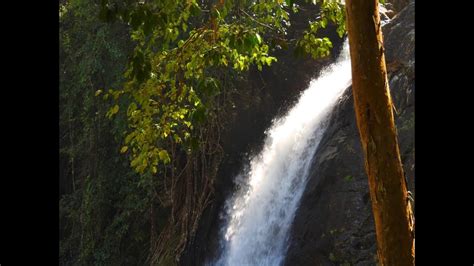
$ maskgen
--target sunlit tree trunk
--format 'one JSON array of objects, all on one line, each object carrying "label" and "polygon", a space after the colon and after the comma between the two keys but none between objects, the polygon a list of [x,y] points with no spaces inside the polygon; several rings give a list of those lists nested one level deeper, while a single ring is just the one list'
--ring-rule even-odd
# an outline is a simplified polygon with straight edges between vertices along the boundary
[{"label": "sunlit tree trunk", "polygon": [[377,0],[346,0],[346,20],[349,37],[352,71],[352,85],[356,118],[365,157],[365,166],[368,178],[377,237],[378,257],[380,265],[414,265],[414,242],[412,214],[410,203],[407,199],[407,190],[400,155],[387,77]]}]

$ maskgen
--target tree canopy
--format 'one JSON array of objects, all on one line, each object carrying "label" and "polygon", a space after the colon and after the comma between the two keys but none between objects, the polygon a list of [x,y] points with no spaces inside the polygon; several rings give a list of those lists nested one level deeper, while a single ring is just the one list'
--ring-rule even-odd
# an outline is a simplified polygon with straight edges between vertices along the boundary
[{"label": "tree canopy", "polygon": [[[260,70],[278,60],[271,53],[286,46],[294,41],[299,50],[307,53],[316,58],[329,55],[332,44],[329,38],[316,35],[319,29],[325,28],[329,22],[338,25],[337,32],[341,37],[345,32],[344,19],[345,15],[342,3],[337,0],[311,1],[320,6],[320,13],[315,15],[315,20],[308,22],[308,28],[298,40],[287,39],[287,30],[290,25],[290,13],[297,13],[301,7],[294,1],[249,1],[221,0],[216,2],[210,1],[177,1],[173,0],[157,1],[123,1],[103,0],[102,4],[101,17],[108,21],[121,20],[131,26],[131,39],[137,44],[126,73],[127,81],[123,88],[113,89],[106,88],[105,99],[112,98],[116,103],[108,112],[109,118],[121,111],[127,113],[129,128],[121,152],[130,154],[132,167],[139,173],[149,171],[156,174],[160,163],[168,164],[171,160],[168,147],[172,143],[182,145],[189,151],[197,148],[199,140],[195,127],[213,115],[215,97],[226,89],[222,84],[223,72],[241,73],[255,66]],[[122,111],[118,102],[123,97],[127,103]],[[101,94],[103,90],[98,90],[97,95]]]},{"label": "tree canopy", "polygon": [[[331,40],[317,31],[333,23],[341,37],[344,33],[344,10],[339,0],[306,2],[300,1],[176,1],[71,0],[60,3],[60,122],[61,170],[66,181],[61,193],[60,209],[61,239],[60,262],[65,263],[94,264],[168,263],[180,255],[196,229],[200,216],[212,198],[213,184],[223,153],[219,143],[219,133],[229,116],[223,114],[231,104],[228,96],[242,89],[235,84],[251,69],[262,70],[277,61],[276,51],[295,46],[297,54],[307,54],[315,58],[328,56],[332,45]],[[288,34],[292,16],[304,9],[306,5],[317,5],[320,11],[314,14],[314,21],[308,21],[306,31],[290,38]],[[135,171],[129,171],[129,163]]]}]

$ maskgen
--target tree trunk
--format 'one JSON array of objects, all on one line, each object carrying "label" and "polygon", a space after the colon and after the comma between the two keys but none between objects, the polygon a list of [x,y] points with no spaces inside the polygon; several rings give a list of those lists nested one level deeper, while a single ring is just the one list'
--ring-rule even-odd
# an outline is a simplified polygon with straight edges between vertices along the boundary
[{"label": "tree trunk", "polygon": [[[154,196],[153,198],[150,207],[150,252],[149,250],[150,257],[152,257],[156,249],[157,232],[156,231],[156,221],[154,209]],[[153,266],[154,262],[153,260],[150,260],[150,265]]]},{"label": "tree trunk", "polygon": [[407,199],[407,190],[400,156],[389,88],[387,78],[379,13],[378,12],[378,0],[346,0],[346,20],[349,37],[352,71],[352,86],[357,124],[365,157],[365,166],[368,177],[370,193],[377,237],[379,265],[414,265],[414,242],[412,214],[410,203]]}]

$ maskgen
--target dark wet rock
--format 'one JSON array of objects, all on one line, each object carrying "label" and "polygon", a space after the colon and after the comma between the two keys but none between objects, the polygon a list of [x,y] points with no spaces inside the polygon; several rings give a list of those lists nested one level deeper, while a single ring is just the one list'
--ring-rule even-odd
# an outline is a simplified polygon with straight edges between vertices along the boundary
[{"label": "dark wet rock", "polygon": [[410,2],[414,2],[414,0],[386,0],[387,4],[390,4],[391,9],[396,13],[397,13],[403,10]]},{"label": "dark wet rock", "polygon": [[[219,169],[218,176],[214,185],[215,189],[214,198],[201,217],[196,234],[188,242],[186,249],[180,259],[179,265],[203,265],[206,260],[217,255],[219,242],[219,230],[221,226],[219,217],[225,201],[231,194],[234,188],[233,181],[247,161],[248,155],[259,151],[263,143],[266,129],[271,125],[272,119],[286,112],[298,98],[300,92],[306,88],[311,80],[322,69],[333,61],[342,47],[343,40],[337,36],[334,26],[329,25],[326,29],[322,30],[322,35],[329,36],[335,48],[332,56],[323,60],[314,60],[308,57],[294,57],[294,47],[289,46],[289,50],[276,51],[275,54],[278,58],[278,62],[274,63],[271,68],[265,68],[260,72],[255,69],[250,71],[248,79],[243,81],[237,86],[238,92],[234,96],[235,110],[228,118],[228,123],[221,135],[222,145],[225,155]],[[292,26],[288,32],[290,40],[307,28],[309,19],[317,13],[314,6],[310,5],[292,18]]]},{"label": "dark wet rock", "polygon": [[387,9],[387,7],[381,4],[379,4],[379,12],[380,16],[381,24],[384,25],[390,21],[390,20],[394,15],[394,11],[389,9]]},{"label": "dark wet rock", "polygon": [[[321,142],[313,162],[308,183],[295,217],[292,229],[289,247],[285,263],[287,265],[376,265],[376,239],[367,180],[353,106],[352,92],[349,88],[335,108],[327,131]],[[383,28],[385,40],[386,58],[389,69],[389,81],[396,112],[396,118],[401,156],[409,188],[414,194],[414,92],[415,88],[414,61],[414,3],[411,3]]]},{"label": "dark wet rock", "polygon": [[[367,181],[363,166],[363,159],[354,114],[351,90],[349,89],[340,100],[333,113],[329,127],[320,145],[312,166],[310,177],[292,228],[290,245],[285,263],[287,265],[375,265],[376,244],[374,227]],[[236,107],[236,111],[222,137],[225,154],[215,185],[215,198],[201,217],[196,235],[190,240],[180,261],[180,265],[203,265],[206,259],[217,255],[220,224],[219,215],[225,200],[232,192],[233,186],[232,180],[237,176],[249,153],[256,152],[261,148],[265,132],[274,117],[285,112],[297,98],[300,91],[306,87],[312,77],[329,62],[304,59],[295,60],[291,54],[285,54],[275,66],[262,72],[252,71],[249,83],[243,83],[241,88],[247,88],[235,99],[236,103],[245,104]],[[393,100],[397,110],[396,119],[398,130],[401,155],[409,185],[409,189],[413,191],[414,167],[414,3],[410,4],[383,27],[385,41],[386,57]],[[294,34],[305,27],[307,21],[303,15],[294,23]],[[328,30],[336,47],[341,47],[341,41],[335,38],[335,33]]]}]

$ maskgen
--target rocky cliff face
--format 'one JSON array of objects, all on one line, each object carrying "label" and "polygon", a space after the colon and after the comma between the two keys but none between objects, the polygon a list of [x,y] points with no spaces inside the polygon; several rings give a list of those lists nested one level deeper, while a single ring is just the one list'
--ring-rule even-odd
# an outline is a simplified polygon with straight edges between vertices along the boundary
[{"label": "rocky cliff face", "polygon": [[[290,244],[285,264],[290,265],[376,265],[376,240],[367,179],[364,169],[364,164],[355,117],[351,90],[349,88],[338,104],[331,119],[330,125],[316,153],[308,183],[293,224]],[[411,2],[383,28],[384,38],[391,93],[397,110],[395,114],[401,154],[409,189],[414,195],[414,91],[415,87],[414,62],[414,3]]]},{"label": "rocky cliff face", "polygon": [[[213,257],[218,250],[220,222],[219,215],[222,210],[225,201],[232,193],[234,187],[233,180],[240,172],[247,161],[250,154],[258,152],[263,144],[266,129],[271,125],[271,121],[280,114],[284,114],[293,104],[297,99],[300,92],[306,88],[311,80],[321,70],[335,59],[342,47],[343,39],[339,38],[333,26],[329,25],[327,29],[322,30],[321,34],[330,38],[334,46],[332,56],[324,59],[316,60],[306,57],[295,57],[292,45],[287,49],[275,51],[278,61],[269,68],[264,68],[262,72],[253,69],[246,80],[238,81],[239,92],[234,96],[235,110],[229,120],[225,130],[221,135],[222,146],[225,152],[224,158],[219,167],[218,176],[214,185],[215,189],[214,198],[210,206],[206,208],[200,220],[196,234],[189,242],[186,249],[179,262],[180,265],[203,265],[206,259]],[[301,35],[302,31],[308,27],[308,23],[317,13],[317,8],[312,5],[307,4],[302,11],[291,17],[292,26],[289,30],[289,39]]]},{"label": "rocky cliff face", "polygon": [[[374,227],[367,181],[363,166],[363,157],[356,125],[351,92],[350,88],[338,104],[332,116],[330,125],[320,145],[312,166],[309,182],[296,215],[291,234],[291,243],[285,265],[374,265],[376,249]],[[213,257],[218,249],[219,214],[226,198],[232,193],[233,185],[232,180],[239,172],[249,153],[258,152],[264,137],[264,133],[274,117],[285,112],[297,98],[300,91],[306,88],[310,81],[330,60],[295,59],[292,54],[287,51],[280,54],[278,63],[262,72],[252,71],[248,81],[242,85],[242,92],[235,100],[237,110],[222,138],[226,155],[219,169],[219,174],[215,186],[215,198],[201,218],[195,237],[191,239],[180,261],[180,265],[203,265],[206,260]],[[397,109],[396,119],[402,158],[409,183],[409,188],[413,193],[414,164],[414,4],[410,3],[402,12],[392,18],[384,27],[386,54],[392,96]],[[306,27],[307,20],[316,11],[307,9],[307,14],[300,13],[294,22],[294,34]],[[339,51],[343,41],[337,38],[334,29],[328,29],[323,35],[329,34],[336,48],[335,51]]]}]

